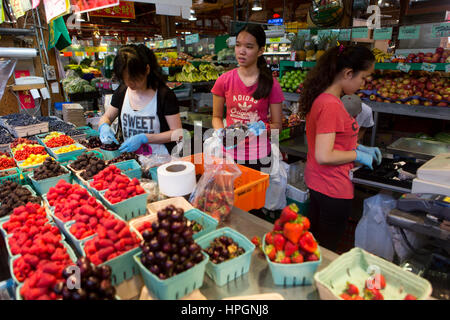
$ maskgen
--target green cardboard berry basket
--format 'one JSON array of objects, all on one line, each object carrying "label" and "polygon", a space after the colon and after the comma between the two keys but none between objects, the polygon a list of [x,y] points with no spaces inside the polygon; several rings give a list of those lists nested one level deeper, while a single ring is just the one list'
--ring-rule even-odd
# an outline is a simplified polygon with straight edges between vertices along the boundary
[{"label": "green cardboard berry basket", "polygon": [[[78,239],[70,232],[70,228],[75,222],[76,224],[76,220],[71,220],[63,224],[63,233],[67,236],[68,242],[76,248],[77,252],[81,255],[83,255],[84,249],[83,251],[83,246],[82,244],[90,240],[96,236],[97,234],[95,233],[90,236],[87,237],[82,239]],[[111,211],[107,211],[111,214],[117,219],[123,221],[123,219],[121,218],[113,212]]]},{"label": "green cardboard berry basket", "polygon": [[212,241],[217,238],[223,236],[229,237],[241,247],[245,250],[245,253],[239,256],[221,263],[215,264],[209,261],[206,266],[206,272],[211,279],[219,286],[223,286],[229,282],[249,272],[251,261],[252,253],[256,247],[248,238],[231,228],[225,227],[209,233],[196,240],[196,241],[203,249],[207,249]]},{"label": "green cardboard berry basket", "polygon": [[105,150],[100,148],[100,152],[103,154],[103,158],[105,161],[114,159],[115,158],[119,156],[120,156],[121,152],[118,150],[113,151]]},{"label": "green cardboard berry basket", "polygon": [[142,253],[137,253],[133,257],[137,265],[144,280],[145,285],[149,292],[151,292],[157,299],[170,300],[179,299],[187,295],[193,291],[201,287],[203,284],[205,269],[209,259],[208,255],[203,252],[204,260],[187,270],[168,279],[162,280],[148,270],[142,263],[140,258]]},{"label": "green cardboard berry basket", "polygon": [[[285,264],[272,262],[265,253],[265,242],[266,241],[262,240],[262,248],[269,266],[272,276],[275,285],[286,286],[300,286],[311,285],[313,282],[313,277],[317,269],[322,262],[322,254],[319,246],[318,248],[320,255],[320,259],[317,261],[307,261],[302,263],[290,264]],[[265,239],[266,235],[261,239]]]},{"label": "green cardboard berry basket", "polygon": [[113,165],[120,169],[123,174],[128,176],[131,179],[135,178],[140,179],[142,178],[142,170],[140,165],[136,160],[132,159],[112,164]]},{"label": "green cardboard berry basket", "polygon": [[403,300],[406,294],[412,294],[420,300],[430,299],[432,291],[432,287],[429,281],[409,271],[404,270],[400,267],[388,261],[370,253],[360,248],[356,247],[343,254],[333,261],[326,267],[314,275],[314,280],[320,296],[321,300],[343,300],[339,296],[345,289],[347,282],[354,284],[359,288],[360,294],[362,297],[365,282],[371,275],[372,270],[383,275],[386,281],[386,288],[379,290],[386,300]]},{"label": "green cardboard berry basket", "polygon": [[6,181],[10,181],[15,182],[22,185],[25,181],[21,179],[21,172],[18,167],[13,167],[6,169],[0,171],[5,172],[9,172],[10,170],[11,174],[10,175],[2,177],[0,177],[0,185],[3,185]]},{"label": "green cardboard berry basket", "polygon": [[119,216],[126,221],[128,221],[132,219],[146,214],[147,210],[146,205],[147,207],[147,200],[148,194],[144,193],[125,200],[115,204],[111,204],[104,196],[107,190],[99,192],[101,201],[105,204],[107,208],[108,208],[114,212]]},{"label": "green cardboard berry basket", "polygon": [[193,239],[196,240],[212,232],[216,229],[218,225],[218,221],[209,215],[195,208],[185,212],[185,216],[188,220],[195,221],[202,226],[202,230],[193,235]]},{"label": "green cardboard berry basket", "polygon": [[[139,273],[139,269],[134,260],[133,256],[139,253],[141,249],[138,247],[128,251],[119,256],[105,262],[99,265],[99,267],[106,265],[110,266],[112,271],[111,280],[112,285],[116,286],[127,280],[132,278],[135,275]],[[81,243],[82,251],[82,255],[86,257],[86,253],[84,249],[87,242],[95,238],[94,237]]]},{"label": "green cardboard berry basket", "polygon": [[[62,243],[66,249],[69,256],[74,263],[76,263],[77,259],[77,257],[71,247],[63,240],[62,239]],[[13,269],[13,262],[21,256],[18,255],[11,259],[9,265],[10,269],[10,273],[12,278],[17,285],[23,284],[23,282],[18,281],[14,274]]]},{"label": "green cardboard berry basket", "polygon": [[63,166],[63,168],[66,173],[58,176],[40,180],[35,180],[34,177],[34,173],[30,173],[29,176],[28,176],[37,192],[40,195],[47,194],[50,188],[51,187],[55,186],[58,182],[60,180],[64,180],[69,183],[73,182],[72,181],[72,178],[71,173],[68,169]]},{"label": "green cardboard berry basket", "polygon": [[[47,132],[49,133],[40,134],[36,135],[37,141],[43,146],[47,148],[48,148],[44,142],[43,139],[48,136],[51,132]],[[53,132],[57,132],[63,135],[65,134],[63,132],[55,131],[51,131]]]},{"label": "green cardboard berry basket", "polygon": [[[75,144],[63,146],[55,148],[50,148],[48,153],[58,161],[67,161],[75,157],[76,158],[77,157],[86,151],[86,148],[82,145],[78,143],[75,143]],[[61,153],[56,153],[59,149],[68,147],[74,145],[82,149],[80,149],[69,152]]]}]

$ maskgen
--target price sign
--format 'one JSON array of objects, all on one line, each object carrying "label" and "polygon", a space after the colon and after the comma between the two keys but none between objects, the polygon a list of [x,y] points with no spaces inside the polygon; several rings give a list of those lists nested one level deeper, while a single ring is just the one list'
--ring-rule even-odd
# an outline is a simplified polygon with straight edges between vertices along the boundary
[{"label": "price sign", "polygon": [[422,63],[421,70],[430,72],[434,72],[436,68],[436,65],[434,64],[426,63]]},{"label": "price sign", "polygon": [[450,23],[441,23],[441,24],[433,26],[432,29],[432,38],[450,37]]},{"label": "price sign", "polygon": [[366,27],[362,27],[364,28],[354,28],[352,29],[352,33],[351,37],[354,39],[357,38],[368,38],[368,28]]},{"label": "price sign", "polygon": [[418,25],[416,26],[405,26],[401,27],[400,26],[398,39],[400,40],[407,39],[419,39],[420,31],[421,27]]},{"label": "price sign", "polygon": [[375,29],[374,32],[374,40],[389,40],[392,38],[392,34],[393,28],[391,27],[387,27],[385,28]]},{"label": "price sign", "polygon": [[324,29],[326,30],[318,30],[318,37],[322,37],[329,36],[331,35],[332,31],[330,30]]},{"label": "price sign", "polygon": [[298,36],[305,36],[305,39],[308,40],[310,39],[310,29],[302,29],[298,30]]},{"label": "price sign", "polygon": [[272,43],[277,43],[281,42],[281,38],[279,37],[277,38],[269,38],[269,42]]},{"label": "price sign", "polygon": [[351,37],[351,29],[340,29],[339,33],[338,40],[345,41],[350,41]]},{"label": "price sign", "polygon": [[162,67],[162,73],[165,75],[169,75],[169,68],[167,67]]},{"label": "price sign", "polygon": [[445,68],[445,72],[449,73],[450,71],[450,63],[449,63],[447,64],[446,64]]},{"label": "price sign", "polygon": [[409,64],[399,63],[398,62],[397,69],[398,70],[399,70],[403,72],[408,73],[411,67]]},{"label": "price sign", "polygon": [[198,43],[199,41],[199,34],[194,34],[192,35],[187,35],[185,38],[185,43],[187,44],[191,44]]},{"label": "price sign", "polygon": [[294,63],[294,67],[297,68],[302,68],[303,66],[303,61],[297,61]]}]

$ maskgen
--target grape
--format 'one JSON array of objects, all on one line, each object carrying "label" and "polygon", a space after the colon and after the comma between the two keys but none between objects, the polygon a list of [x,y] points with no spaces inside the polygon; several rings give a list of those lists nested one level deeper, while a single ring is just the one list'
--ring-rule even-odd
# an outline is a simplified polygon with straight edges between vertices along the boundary
[{"label": "grape", "polygon": [[175,266],[175,272],[180,273],[184,271],[184,266],[181,264],[179,264]]},{"label": "grape", "polygon": [[198,263],[202,261],[203,259],[204,258],[202,253],[200,252],[199,252],[195,255],[194,260],[197,264]]},{"label": "grape", "polygon": [[187,257],[183,256],[181,256],[180,259],[179,263],[182,264],[187,260]]},{"label": "grape", "polygon": [[154,252],[148,252],[146,256],[146,259],[148,263],[152,264],[156,261]]},{"label": "grape", "polygon": [[155,253],[155,256],[156,260],[161,262],[162,261],[166,260],[167,258],[167,254],[161,251],[159,251]]},{"label": "grape", "polygon": [[170,260],[167,260],[164,264],[164,266],[165,270],[169,271],[170,270],[174,267],[174,262]]},{"label": "grape", "polygon": [[167,218],[168,216],[167,211],[163,210],[159,210],[161,211],[158,211],[157,215],[159,220],[161,221]]},{"label": "grape", "polygon": [[142,248],[143,253],[147,254],[147,253],[151,251],[151,250],[150,246],[146,245],[145,244]]},{"label": "grape", "polygon": [[199,245],[198,245],[194,243],[195,244],[191,244],[188,248],[189,252],[192,254],[193,254],[200,250],[200,249]]},{"label": "grape", "polygon": [[63,290],[65,285],[64,282],[58,282],[54,287],[54,292],[59,295],[62,294]]},{"label": "grape", "polygon": [[193,267],[195,265],[190,261],[188,261],[185,265],[185,269],[187,270]]},{"label": "grape", "polygon": [[98,289],[100,284],[99,283],[98,279],[96,277],[90,276],[86,281],[86,286],[89,290],[94,291]]},{"label": "grape", "polygon": [[155,252],[155,251],[159,250],[160,246],[158,240],[156,239],[152,239],[149,244],[151,251]]},{"label": "grape", "polygon": [[63,300],[70,300],[72,298],[72,294],[70,290],[65,286],[62,291]]},{"label": "grape", "polygon": [[177,243],[180,238],[180,235],[175,233],[173,234],[172,234],[171,238],[171,242],[173,243]]},{"label": "grape", "polygon": [[162,246],[162,251],[165,253],[170,253],[172,251],[172,247],[171,243],[167,242]]},{"label": "grape", "polygon": [[170,236],[168,232],[166,230],[162,229],[163,230],[159,230],[158,234],[157,238],[158,236],[158,241],[161,243],[163,243],[169,240],[169,236]]},{"label": "grape", "polygon": [[167,276],[165,274],[161,273],[157,276],[162,280],[163,280],[167,279]]},{"label": "grape", "polygon": [[156,221],[152,223],[152,231],[156,232],[158,231],[160,226],[158,221]]},{"label": "grape", "polygon": [[174,223],[173,221],[171,228],[170,227],[171,232],[176,233],[180,233],[183,229],[182,223],[177,221],[175,221]]},{"label": "grape", "polygon": [[171,217],[173,221],[182,221],[183,215],[183,213],[181,213],[178,211],[173,211]]},{"label": "grape", "polygon": [[172,254],[171,261],[174,261],[172,262],[176,263],[180,261],[180,256],[178,254],[174,254],[173,256]]},{"label": "grape", "polygon": [[183,231],[182,236],[185,239],[191,239],[193,235],[193,234],[192,230],[188,229],[187,229]]},{"label": "grape", "polygon": [[153,236],[154,236],[154,232],[153,232],[149,230],[145,230],[142,234],[143,237],[145,241],[150,241]]},{"label": "grape", "polygon": [[186,248],[185,246],[181,248],[179,252],[180,255],[184,257],[187,257],[189,254],[189,249],[188,251],[187,246]]},{"label": "grape", "polygon": [[147,265],[149,262],[146,256],[144,254],[141,258],[141,262],[143,265]]},{"label": "grape", "polygon": [[159,266],[155,264],[156,265],[152,265],[149,270],[154,274],[157,274],[155,275],[159,274],[160,270]]},{"label": "grape", "polygon": [[180,238],[177,243],[177,244],[179,247],[183,247],[186,243],[184,239],[185,238]]},{"label": "grape", "polygon": [[95,292],[90,292],[88,295],[88,300],[98,300],[100,299],[99,295]]}]

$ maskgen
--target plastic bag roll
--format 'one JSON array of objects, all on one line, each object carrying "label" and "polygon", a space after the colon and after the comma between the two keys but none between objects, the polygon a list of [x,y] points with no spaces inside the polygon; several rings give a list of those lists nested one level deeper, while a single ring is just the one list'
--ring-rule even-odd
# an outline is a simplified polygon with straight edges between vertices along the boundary
[{"label": "plastic bag roll", "polygon": [[184,196],[192,193],[196,185],[195,165],[190,162],[182,161],[172,161],[174,162],[167,163],[157,168],[158,181],[160,192],[167,196],[172,197]]},{"label": "plastic bag roll", "polygon": [[32,58],[37,56],[37,50],[34,48],[25,48],[5,47],[0,47],[0,58],[24,59],[27,59]]}]

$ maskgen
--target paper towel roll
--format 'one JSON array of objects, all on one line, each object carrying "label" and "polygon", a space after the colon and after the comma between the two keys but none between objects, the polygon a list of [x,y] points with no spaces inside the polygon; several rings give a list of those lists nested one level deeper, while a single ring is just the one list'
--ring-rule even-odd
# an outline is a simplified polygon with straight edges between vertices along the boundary
[{"label": "paper towel roll", "polygon": [[157,168],[158,181],[160,192],[167,196],[172,197],[184,196],[192,193],[196,185],[196,181],[195,166],[191,162],[181,161],[172,161]]}]

